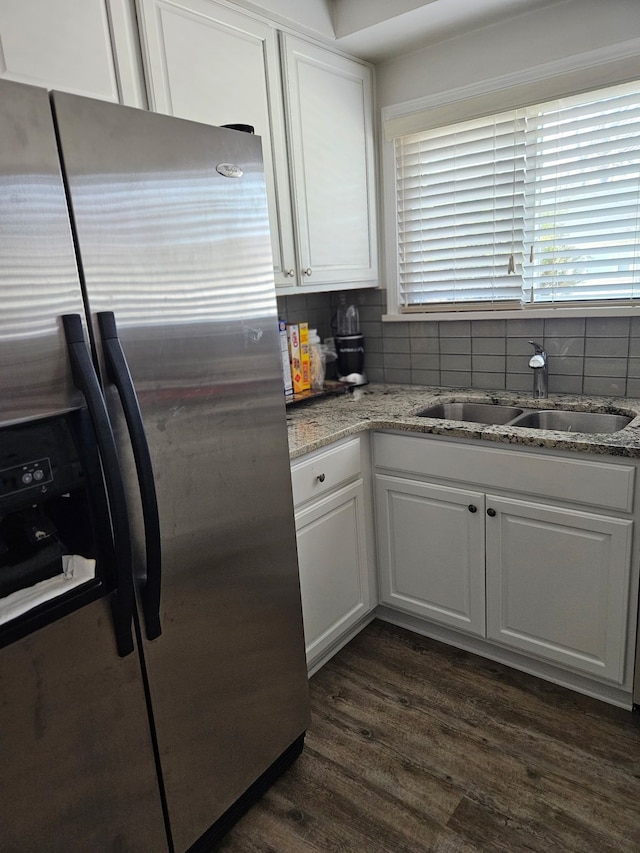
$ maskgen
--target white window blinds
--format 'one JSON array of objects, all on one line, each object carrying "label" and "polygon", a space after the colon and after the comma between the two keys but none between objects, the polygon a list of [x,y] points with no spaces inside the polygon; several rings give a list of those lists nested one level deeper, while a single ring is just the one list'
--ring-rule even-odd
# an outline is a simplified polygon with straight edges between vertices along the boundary
[{"label": "white window blinds", "polygon": [[531,302],[630,300],[640,295],[640,91],[634,86],[554,102],[529,111],[526,136],[527,181],[525,238],[531,261],[525,267],[526,299]]},{"label": "white window blinds", "polygon": [[403,310],[510,307],[515,304],[630,299],[640,296],[640,97],[636,84],[611,89],[395,138],[399,303]]}]

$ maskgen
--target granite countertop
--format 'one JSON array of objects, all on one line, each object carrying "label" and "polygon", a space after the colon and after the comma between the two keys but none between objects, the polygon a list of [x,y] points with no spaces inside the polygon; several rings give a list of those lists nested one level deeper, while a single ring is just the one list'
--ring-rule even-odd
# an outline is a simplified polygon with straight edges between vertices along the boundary
[{"label": "granite countertop", "polygon": [[[561,395],[551,395],[542,401],[518,392],[500,392],[407,385],[371,384],[340,396],[306,402],[287,409],[287,417],[290,458],[294,459],[343,438],[365,430],[395,430],[488,441],[524,446],[557,449],[640,459],[640,399]],[[434,403],[453,401],[491,402],[537,409],[564,409],[625,414],[634,418],[630,424],[618,432],[603,434],[575,433],[519,427],[488,425],[448,420],[418,417],[415,413]]]}]

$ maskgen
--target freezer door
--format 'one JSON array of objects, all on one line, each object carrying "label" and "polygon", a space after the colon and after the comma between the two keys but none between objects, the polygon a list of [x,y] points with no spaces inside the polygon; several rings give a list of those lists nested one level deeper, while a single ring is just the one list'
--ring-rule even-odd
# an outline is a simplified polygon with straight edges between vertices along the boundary
[{"label": "freezer door", "polygon": [[[56,422],[66,420],[77,425],[79,440],[90,431],[83,426],[83,400],[72,381],[61,316],[84,313],[48,95],[46,91],[0,79],[0,528],[0,573],[4,573],[0,603],[0,849],[3,853],[93,851],[168,851],[139,656],[119,658],[108,594],[114,582],[104,567],[112,533],[102,492],[88,498],[89,479],[102,483],[98,458],[90,452],[93,478],[65,446]],[[63,554],[78,564],[97,562],[70,590],[49,568],[62,564]],[[56,594],[43,597],[42,583],[56,586]],[[76,324],[76,338],[80,340],[84,323]],[[92,528],[100,525],[96,540],[92,542]],[[105,509],[98,519],[97,502]],[[43,555],[48,536],[50,549]]]},{"label": "freezer door", "polygon": [[[306,673],[272,261],[259,139],[253,136],[55,92],[54,105],[91,314],[113,311],[143,415],[155,477],[160,520],[163,570],[159,637],[145,643],[144,650],[171,825],[177,851],[185,851],[306,728],[309,717]],[[128,438],[114,389],[107,390],[117,428],[121,457],[128,460],[130,505],[136,506],[138,488]],[[144,538],[141,522],[135,535],[141,585],[144,581]]]},{"label": "freezer door", "polygon": [[0,849],[5,853],[113,853],[168,853],[137,654],[118,659],[110,626],[111,617],[107,600],[103,598],[0,651],[0,751],[3,759],[0,780]]},{"label": "freezer door", "polygon": [[0,424],[56,413],[80,404],[80,395],[72,384],[60,318],[63,314],[83,312],[83,305],[48,96],[46,90],[0,79],[0,388]]}]

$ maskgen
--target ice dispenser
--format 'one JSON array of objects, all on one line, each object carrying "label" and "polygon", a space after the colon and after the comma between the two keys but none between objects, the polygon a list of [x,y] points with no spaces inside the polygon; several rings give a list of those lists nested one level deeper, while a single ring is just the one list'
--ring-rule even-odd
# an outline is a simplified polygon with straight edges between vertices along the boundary
[{"label": "ice dispenser", "polygon": [[64,415],[5,427],[0,432],[0,645],[4,645],[107,593],[112,586],[113,558],[108,511],[97,453],[91,451],[91,426],[84,410]]}]

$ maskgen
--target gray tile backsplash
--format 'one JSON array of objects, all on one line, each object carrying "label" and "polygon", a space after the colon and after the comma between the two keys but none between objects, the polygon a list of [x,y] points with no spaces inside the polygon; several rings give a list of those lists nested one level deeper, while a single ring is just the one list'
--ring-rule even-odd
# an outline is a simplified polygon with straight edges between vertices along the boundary
[{"label": "gray tile backsplash", "polygon": [[[366,349],[365,369],[371,381],[436,385],[496,390],[532,391],[533,379],[528,360],[533,351],[528,341],[535,340],[543,344],[549,354],[549,389],[553,393],[640,397],[640,318],[590,318],[511,319],[399,322],[381,323],[381,317],[386,309],[386,292],[382,290],[360,290],[347,292],[347,300],[358,305]],[[286,297],[277,299],[280,316],[293,322],[307,319],[323,338],[333,334],[331,323],[338,304],[338,293]]]}]

